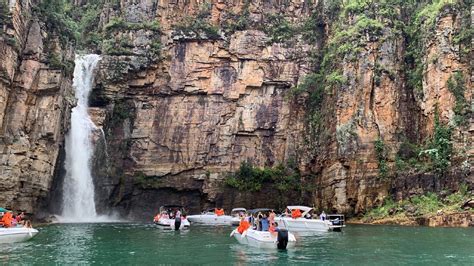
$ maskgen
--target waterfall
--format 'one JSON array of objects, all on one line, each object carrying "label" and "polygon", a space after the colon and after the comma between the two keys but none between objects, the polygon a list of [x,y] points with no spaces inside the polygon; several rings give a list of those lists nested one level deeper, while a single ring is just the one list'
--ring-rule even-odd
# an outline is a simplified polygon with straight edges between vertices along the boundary
[{"label": "waterfall", "polygon": [[96,128],[88,113],[88,98],[93,84],[94,70],[100,59],[99,55],[91,54],[87,55],[76,55],[73,83],[77,105],[72,109],[71,118],[71,128],[66,137],[66,157],[65,164],[66,174],[63,186],[63,212],[60,221],[87,222],[93,221],[98,218],[96,211],[94,197],[94,186],[91,171],[91,159],[94,148],[91,142],[91,134]]}]

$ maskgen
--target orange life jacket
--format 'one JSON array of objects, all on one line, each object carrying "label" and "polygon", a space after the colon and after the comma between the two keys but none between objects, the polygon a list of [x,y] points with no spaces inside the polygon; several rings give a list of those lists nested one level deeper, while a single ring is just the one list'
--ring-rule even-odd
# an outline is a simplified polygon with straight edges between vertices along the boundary
[{"label": "orange life jacket", "polygon": [[158,214],[154,217],[154,221],[157,222],[160,218],[160,214]]},{"label": "orange life jacket", "polygon": [[215,212],[217,216],[221,216],[224,215],[224,210],[222,209],[217,209],[216,207]]},{"label": "orange life jacket", "polygon": [[5,213],[1,220],[5,228],[6,227],[11,227],[13,218],[12,219],[12,214],[10,212],[6,212],[8,213]]},{"label": "orange life jacket", "polygon": [[272,233],[277,231],[276,230],[276,229],[274,225],[272,225],[270,226],[268,231]]},{"label": "orange life jacket", "polygon": [[248,221],[244,220],[242,221],[241,221],[238,228],[237,227],[237,231],[241,234],[245,231],[250,227],[250,223]]},{"label": "orange life jacket", "polygon": [[296,210],[292,210],[292,215],[291,213],[292,218],[296,218],[295,219],[299,217],[301,217],[301,213],[299,209],[294,209]]}]

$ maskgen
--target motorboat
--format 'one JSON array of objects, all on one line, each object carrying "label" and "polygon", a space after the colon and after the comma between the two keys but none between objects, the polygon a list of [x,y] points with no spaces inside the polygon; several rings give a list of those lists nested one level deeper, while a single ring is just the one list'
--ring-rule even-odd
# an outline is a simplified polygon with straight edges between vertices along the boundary
[{"label": "motorboat", "polygon": [[245,216],[247,212],[245,208],[235,208],[231,210],[232,221],[231,224],[234,225],[239,225],[240,221],[243,215],[245,218]]},{"label": "motorboat", "polygon": [[32,238],[38,234],[38,230],[32,228],[22,227],[11,227],[9,228],[0,228],[0,244],[11,243],[21,242],[26,241]]},{"label": "motorboat", "polygon": [[259,248],[278,249],[287,249],[287,247],[292,248],[296,241],[295,236],[286,229],[271,226],[267,229],[261,230],[262,226],[259,222],[260,216],[264,217],[269,215],[274,211],[271,209],[261,208],[248,211],[249,217],[243,219],[237,228],[231,232],[230,236],[235,238],[239,243]]},{"label": "motorboat", "polygon": [[232,238],[232,236],[241,244],[248,245],[254,247],[266,249],[283,249],[292,248],[295,246],[296,240],[295,236],[291,233],[284,229],[282,229],[276,232],[262,231],[258,231],[250,228],[240,233],[238,229],[233,230],[230,235]]},{"label": "motorboat", "polygon": [[195,223],[205,224],[212,225],[231,225],[232,223],[232,216],[221,214],[216,213],[216,209],[209,209],[207,210],[202,212],[201,214],[197,215],[190,215],[187,217],[190,222]]},{"label": "motorboat", "polygon": [[290,216],[284,216],[275,217],[275,221],[278,223],[280,228],[283,228],[293,232],[312,232],[335,231],[341,231],[342,228],[345,227],[344,216],[338,214],[326,215],[327,219],[313,219],[313,208],[305,206],[288,206],[287,208],[292,212],[298,210],[302,212],[300,217],[294,218]]},{"label": "motorboat", "polygon": [[189,229],[190,225],[189,221],[184,213],[185,213],[183,206],[177,205],[165,205],[160,207],[159,213],[155,216],[153,222],[160,227],[164,229],[178,230]]}]

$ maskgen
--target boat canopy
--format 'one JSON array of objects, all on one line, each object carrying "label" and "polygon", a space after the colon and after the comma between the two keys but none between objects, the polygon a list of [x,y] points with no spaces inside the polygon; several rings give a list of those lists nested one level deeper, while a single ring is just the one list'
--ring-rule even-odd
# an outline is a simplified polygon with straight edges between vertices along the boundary
[{"label": "boat canopy", "polygon": [[312,210],[313,210],[313,208],[305,206],[287,206],[287,207],[290,211],[298,209],[304,212],[302,214],[303,217]]},{"label": "boat canopy", "polygon": [[313,208],[305,206],[287,206],[287,207],[290,211],[293,210],[299,209],[300,210],[304,212],[311,211]]},{"label": "boat canopy", "polygon": [[235,208],[230,211],[232,212],[240,212],[241,211],[246,212],[246,209],[244,208]]}]

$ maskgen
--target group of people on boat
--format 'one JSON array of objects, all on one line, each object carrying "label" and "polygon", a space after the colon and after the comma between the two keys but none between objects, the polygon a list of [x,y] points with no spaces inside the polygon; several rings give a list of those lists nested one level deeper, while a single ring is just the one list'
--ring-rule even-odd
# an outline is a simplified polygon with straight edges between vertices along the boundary
[{"label": "group of people on boat", "polygon": [[[295,219],[297,218],[301,218],[302,217],[302,213],[300,209],[295,209],[291,210],[291,211],[287,208],[283,214],[282,216],[285,217],[290,217],[290,216]],[[324,221],[327,217],[325,212],[323,210],[322,212],[319,216],[320,219]],[[303,218],[309,219],[313,219],[312,215],[308,212]]]},{"label": "group of people on boat", "polygon": [[238,229],[239,233],[242,233],[253,225],[253,229],[258,231],[262,231],[277,232],[278,230],[278,224],[275,220],[276,215],[274,211],[270,210],[268,213],[264,212],[260,212],[249,215],[241,214],[241,219]]},{"label": "group of people on boat", "polygon": [[26,220],[24,220],[25,215],[22,211],[20,214],[15,214],[11,211],[3,211],[5,212],[0,212],[0,228],[10,228],[19,226],[30,227],[31,227],[31,225],[30,221]]},{"label": "group of people on boat", "polygon": [[154,218],[154,222],[157,222],[160,218],[167,219],[185,218],[186,216],[186,214],[179,209],[174,209],[168,208],[167,210],[157,214]]}]

